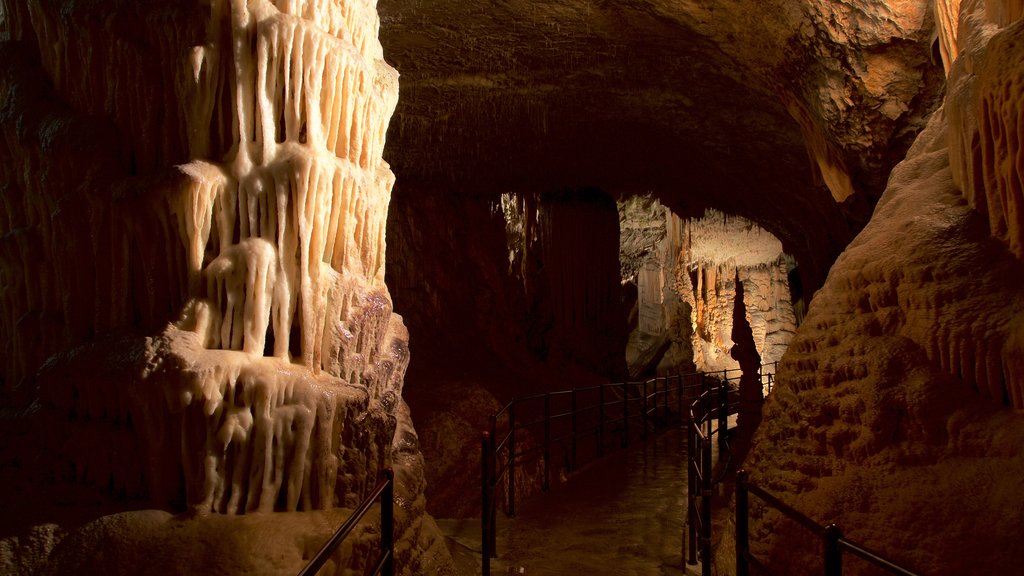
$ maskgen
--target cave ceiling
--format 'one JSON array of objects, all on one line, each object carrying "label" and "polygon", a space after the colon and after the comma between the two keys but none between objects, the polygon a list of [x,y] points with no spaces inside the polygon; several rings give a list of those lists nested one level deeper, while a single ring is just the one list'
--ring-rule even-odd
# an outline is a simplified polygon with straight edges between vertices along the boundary
[{"label": "cave ceiling", "polygon": [[[927,1],[871,2],[816,3],[805,0],[666,1],[662,0],[450,1],[380,0],[381,38],[387,60],[400,72],[400,100],[390,127],[385,155],[397,175],[396,195],[411,189],[452,194],[494,195],[510,191],[544,191],[595,186],[617,196],[651,191],[681,215],[699,215],[706,206],[742,215],[762,224],[821,274],[866,221],[891,169],[921,126],[921,119],[936,104],[942,69],[930,53],[931,16]],[[825,184],[815,155],[835,164],[855,193],[841,203]]]}]

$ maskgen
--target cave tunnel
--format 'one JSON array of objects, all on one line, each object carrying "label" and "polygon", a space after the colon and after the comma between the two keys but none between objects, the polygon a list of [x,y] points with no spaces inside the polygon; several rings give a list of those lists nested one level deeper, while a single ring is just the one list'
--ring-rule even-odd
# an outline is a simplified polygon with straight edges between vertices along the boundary
[{"label": "cave tunnel", "polygon": [[[1024,6],[1020,0],[587,0],[496,2],[397,0],[4,0],[0,2],[0,517],[0,574],[126,573],[295,574],[391,469],[398,574],[455,574],[452,547],[431,515],[462,524],[480,515],[481,427],[514,396],[661,374],[778,360],[774,392],[758,406],[741,462],[754,480],[818,522],[837,522],[848,536],[930,574],[1001,574],[1018,567],[1024,471],[1024,219],[1019,134]],[[617,559],[654,552],[659,565],[679,560],[677,491],[611,531]],[[807,536],[766,514],[751,527],[757,552],[793,575],[816,572],[794,545]],[[330,557],[336,573],[365,573],[378,541],[374,519]],[[643,453],[638,460],[608,459],[598,476],[601,482],[659,467]],[[683,447],[660,443],[678,481]],[[523,496],[538,485],[537,469],[524,466]],[[727,544],[713,556],[721,574],[731,570]],[[586,501],[618,498],[614,481],[608,492],[576,494]],[[572,490],[568,464],[554,480]]]},{"label": "cave tunnel", "polygon": [[[471,388],[481,395],[474,418],[483,422],[489,409],[516,396],[638,375],[636,366],[612,366],[594,356],[621,360],[626,347],[635,362],[642,354],[625,321],[631,296],[616,294],[612,260],[597,258],[586,267],[590,283],[605,282],[606,309],[621,319],[560,338],[555,316],[573,304],[552,301],[552,266],[537,235],[554,233],[538,221],[553,197],[596,191],[622,206],[639,198],[651,199],[688,223],[712,212],[751,222],[778,239],[793,263],[785,272],[804,299],[789,297],[799,309],[823,283],[834,260],[864,226],[894,164],[903,157],[924,116],[938,104],[944,73],[928,49],[881,43],[876,49],[901,59],[901,71],[917,85],[898,97],[908,109],[897,117],[819,100],[815,93],[848,73],[803,52],[768,53],[764,45],[798,41],[772,27],[793,16],[780,14],[761,29],[732,18],[734,7],[620,6],[612,3],[561,8],[507,3],[487,9],[381,1],[381,39],[388,59],[400,74],[401,96],[390,126],[385,157],[397,174],[388,223],[388,286],[412,333],[408,399],[424,430],[434,426],[434,415],[474,414],[463,399]],[[614,253],[621,230],[590,217],[587,202],[575,202],[579,213],[552,222],[571,254]],[[840,116],[844,122],[870,124],[876,132],[856,142],[829,122]],[[512,231],[498,208],[509,197],[518,198],[519,232]],[[550,347],[559,342],[586,347],[591,354],[558,355]],[[726,348],[724,358],[698,361],[700,370],[733,367]],[[840,50],[837,39],[803,38],[817,49]],[[451,475],[430,475],[431,487],[459,484]],[[679,372],[695,352],[672,351]],[[720,335],[704,335],[704,339],[731,342],[728,328]],[[858,56],[844,54],[839,68],[853,66]],[[444,508],[443,497],[431,493],[430,504]],[[434,458],[437,469],[455,470]],[[627,310],[611,311],[622,300]],[[582,292],[568,300],[583,302]]]}]

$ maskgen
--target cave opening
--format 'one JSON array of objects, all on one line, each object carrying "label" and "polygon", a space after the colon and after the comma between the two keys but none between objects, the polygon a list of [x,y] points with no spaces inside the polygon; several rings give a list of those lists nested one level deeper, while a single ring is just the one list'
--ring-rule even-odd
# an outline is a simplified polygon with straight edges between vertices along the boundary
[{"label": "cave opening", "polygon": [[747,296],[741,315],[750,333],[750,346],[769,366],[781,358],[797,326],[790,280],[796,260],[784,252],[780,240],[749,220],[710,209],[698,218],[681,218],[650,194],[630,197],[620,201],[620,257],[623,285],[630,285],[637,297],[631,304],[629,338],[625,354],[631,379],[698,371],[709,372],[739,368],[741,364],[734,354],[736,317],[731,308],[741,305],[745,287]]},{"label": "cave opening", "polygon": [[407,192],[399,180],[389,218],[388,286],[410,329],[412,356],[404,395],[417,419],[426,462],[428,507],[442,517],[471,516],[476,510],[460,496],[473,485],[461,455],[477,441],[478,428],[511,399],[549,391],[700,371],[715,372],[740,368],[746,358],[735,353],[737,314],[747,328],[745,342],[767,364],[780,359],[797,327],[788,280],[797,263],[775,236],[748,219],[709,208],[683,218],[652,193],[616,196],[594,186],[543,193],[504,193],[498,197],[452,194],[442,200]]}]

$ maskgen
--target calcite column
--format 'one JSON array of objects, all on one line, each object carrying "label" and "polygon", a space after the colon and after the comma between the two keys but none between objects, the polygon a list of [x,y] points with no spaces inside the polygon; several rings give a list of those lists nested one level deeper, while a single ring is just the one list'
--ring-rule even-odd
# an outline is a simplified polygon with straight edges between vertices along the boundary
[{"label": "calcite column", "polygon": [[[205,515],[328,510],[355,504],[373,487],[385,466],[395,464],[408,506],[398,525],[415,542],[422,527],[422,469],[409,416],[400,394],[408,361],[408,334],[384,283],[385,225],[394,175],[382,157],[386,130],[398,98],[398,73],[383,60],[375,3],[361,0],[218,0],[175,4],[4,2],[2,73],[5,118],[0,143],[2,199],[0,329],[5,348],[6,388],[18,390],[53,355],[36,377],[58,479],[107,486],[112,497],[130,497],[167,510]],[[403,453],[402,462],[392,462],[392,450]]]}]

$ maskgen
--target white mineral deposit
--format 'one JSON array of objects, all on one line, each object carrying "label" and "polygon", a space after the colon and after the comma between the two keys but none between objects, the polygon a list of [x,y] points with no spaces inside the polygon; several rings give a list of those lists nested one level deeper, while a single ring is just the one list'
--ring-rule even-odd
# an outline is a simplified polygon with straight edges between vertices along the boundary
[{"label": "white mineral deposit", "polygon": [[[499,538],[495,574],[681,574],[687,558],[687,447],[681,432],[654,433],[685,414],[655,376],[738,372],[736,427],[715,457],[711,551],[705,556],[716,574],[735,574],[735,471],[819,524],[837,523],[845,536],[922,575],[1011,574],[1020,569],[1024,495],[1024,0],[761,0],[757,2],[380,0],[0,0],[0,574],[297,574],[391,469],[395,574],[480,574],[485,567],[481,529],[485,451],[515,417],[520,459],[493,461],[512,476],[494,483]],[[753,508],[750,551],[777,574],[821,574],[820,541],[775,511]],[[327,560],[320,574],[369,574],[387,531],[375,504]],[[607,404],[569,418],[573,404],[600,390]],[[846,554],[845,574],[874,574],[860,559]],[[552,433],[543,408],[567,428],[578,434]],[[519,518],[501,514],[515,499]]]}]

